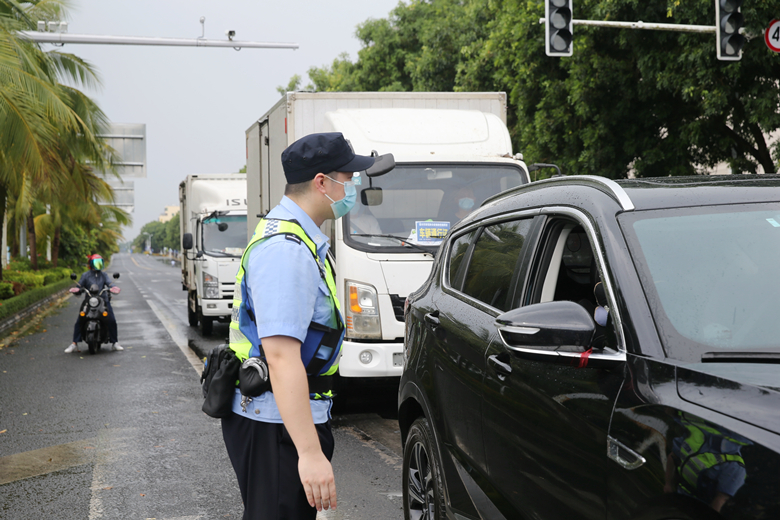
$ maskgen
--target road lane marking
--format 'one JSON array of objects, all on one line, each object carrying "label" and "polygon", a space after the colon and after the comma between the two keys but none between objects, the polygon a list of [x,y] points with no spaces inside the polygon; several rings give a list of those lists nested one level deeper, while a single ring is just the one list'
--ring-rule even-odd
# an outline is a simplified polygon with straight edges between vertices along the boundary
[{"label": "road lane marking", "polygon": [[[168,318],[161,308],[150,299],[145,299],[146,302],[165,328],[176,345],[177,345],[198,375],[200,376],[203,370],[204,364],[190,348],[186,337],[181,334],[173,323]],[[141,293],[142,291],[138,281],[136,281],[135,277],[131,277],[131,281]],[[163,303],[166,303],[163,299]]]},{"label": "road lane marking", "polygon": [[149,270],[155,270],[153,269],[148,267],[142,266],[134,259],[136,258],[131,257],[132,262],[138,267],[142,269]]},{"label": "road lane marking", "polygon": [[202,373],[204,365],[202,361],[195,354],[189,347],[187,339],[178,331],[176,327],[171,321],[163,312],[153,300],[149,299],[146,301],[168,332],[172,339],[177,345],[198,375]]}]

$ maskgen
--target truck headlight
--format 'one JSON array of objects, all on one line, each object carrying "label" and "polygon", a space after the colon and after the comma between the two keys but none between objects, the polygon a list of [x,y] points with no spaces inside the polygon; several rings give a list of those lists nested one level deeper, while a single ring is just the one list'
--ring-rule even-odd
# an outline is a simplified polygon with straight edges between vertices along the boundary
[{"label": "truck headlight", "polygon": [[350,281],[345,281],[347,298],[346,313],[346,337],[356,339],[382,339],[377,290],[373,286]]},{"label": "truck headlight", "polygon": [[220,295],[219,294],[219,281],[217,277],[210,275],[206,273],[203,273],[203,280],[204,298],[209,299],[218,299]]}]

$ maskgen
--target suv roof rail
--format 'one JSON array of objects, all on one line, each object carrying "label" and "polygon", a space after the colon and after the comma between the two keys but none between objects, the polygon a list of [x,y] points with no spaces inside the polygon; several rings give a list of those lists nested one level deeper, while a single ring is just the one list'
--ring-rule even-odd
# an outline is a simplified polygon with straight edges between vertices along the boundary
[{"label": "suv roof rail", "polygon": [[624,211],[632,211],[636,208],[627,193],[618,183],[611,179],[604,177],[589,175],[578,175],[574,176],[557,176],[525,184],[506,190],[486,199],[481,206],[506,196],[543,183],[552,183],[581,184],[590,186],[600,190],[610,196],[622,207]]}]

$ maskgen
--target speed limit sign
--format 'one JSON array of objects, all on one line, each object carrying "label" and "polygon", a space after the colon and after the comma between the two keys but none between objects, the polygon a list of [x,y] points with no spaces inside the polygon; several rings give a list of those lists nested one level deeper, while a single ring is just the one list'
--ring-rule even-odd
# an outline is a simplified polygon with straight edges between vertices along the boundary
[{"label": "speed limit sign", "polygon": [[765,32],[765,40],[766,44],[772,51],[780,53],[780,20],[773,20],[768,27]]}]

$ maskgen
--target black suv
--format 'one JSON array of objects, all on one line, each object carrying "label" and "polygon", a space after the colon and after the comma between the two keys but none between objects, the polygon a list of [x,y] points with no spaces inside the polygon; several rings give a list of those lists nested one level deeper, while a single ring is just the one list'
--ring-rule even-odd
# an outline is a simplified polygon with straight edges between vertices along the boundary
[{"label": "black suv", "polygon": [[771,174],[616,181],[587,176],[553,178],[512,189],[489,200],[453,229],[441,246],[428,281],[406,300],[405,369],[399,388],[399,419],[404,446],[403,497],[406,518],[451,519],[738,519],[780,519],[780,177]]}]

